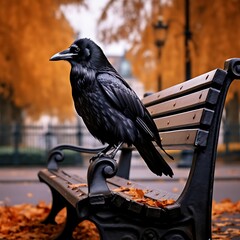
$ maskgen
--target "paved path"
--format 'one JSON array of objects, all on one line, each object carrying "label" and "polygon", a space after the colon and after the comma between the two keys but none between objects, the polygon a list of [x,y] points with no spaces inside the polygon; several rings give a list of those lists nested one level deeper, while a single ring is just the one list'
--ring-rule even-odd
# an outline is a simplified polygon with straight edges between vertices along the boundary
[{"label": "paved path", "polygon": [[[25,203],[37,203],[42,200],[47,202],[51,202],[51,195],[48,187],[44,184],[39,182],[38,179],[37,174],[41,167],[22,168],[3,167],[5,168],[0,168],[0,204],[5,204],[9,205]],[[186,180],[190,169],[178,168],[173,164],[172,167],[175,175],[173,179],[164,176],[160,178],[151,173],[146,167],[144,163],[133,166],[130,176],[132,180],[136,180],[154,188],[160,188],[167,191],[180,194],[185,185]],[[236,201],[240,199],[240,164],[229,164],[219,163],[216,167],[214,189],[214,200],[219,201],[225,198],[229,198],[233,201]],[[73,168],[66,168],[66,171],[82,176],[86,176],[86,168],[75,167]]]}]

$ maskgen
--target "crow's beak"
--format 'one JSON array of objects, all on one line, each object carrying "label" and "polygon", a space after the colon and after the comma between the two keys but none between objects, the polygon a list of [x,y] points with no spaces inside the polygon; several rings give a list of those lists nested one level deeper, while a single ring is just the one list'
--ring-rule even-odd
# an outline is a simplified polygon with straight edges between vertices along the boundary
[{"label": "crow's beak", "polygon": [[73,56],[79,55],[76,53],[72,53],[70,52],[70,48],[69,48],[65,50],[57,53],[52,56],[49,60],[51,61],[66,60],[70,60],[74,57]]}]

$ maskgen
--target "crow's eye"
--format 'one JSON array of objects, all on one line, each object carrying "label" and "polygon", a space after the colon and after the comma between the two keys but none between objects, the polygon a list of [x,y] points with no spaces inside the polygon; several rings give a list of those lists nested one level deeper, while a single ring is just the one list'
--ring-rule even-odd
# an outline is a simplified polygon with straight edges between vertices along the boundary
[{"label": "crow's eye", "polygon": [[80,48],[78,46],[74,45],[70,47],[70,51],[73,53],[77,53],[80,52]]}]

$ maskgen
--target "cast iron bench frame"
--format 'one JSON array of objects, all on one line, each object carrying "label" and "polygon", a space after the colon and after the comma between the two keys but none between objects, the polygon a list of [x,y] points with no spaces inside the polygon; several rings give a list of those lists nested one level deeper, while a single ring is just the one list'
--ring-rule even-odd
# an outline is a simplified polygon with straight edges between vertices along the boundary
[{"label": "cast iron bench frame", "polygon": [[48,161],[47,169],[41,170],[38,175],[40,180],[50,187],[52,194],[52,210],[43,223],[55,223],[55,217],[60,210],[66,207],[67,211],[65,226],[57,239],[71,239],[74,228],[82,221],[87,219],[95,223],[103,240],[121,239],[129,240],[140,239],[144,240],[153,239],[159,239],[163,240],[174,239],[189,239],[204,240],[211,239],[211,221],[212,199],[215,165],[219,132],[222,114],[227,93],[230,85],[234,79],[240,79],[240,58],[226,60],[224,69],[216,69],[190,80],[145,97],[142,100],[157,124],[162,140],[162,144],[165,149],[193,149],[193,160],[186,186],[179,197],[161,190],[147,189],[145,196],[155,199],[165,199],[174,198],[176,202],[163,208],[152,207],[135,201],[123,192],[114,192],[114,188],[131,186],[137,188],[146,189],[146,187],[128,180],[130,168],[132,152],[134,148],[122,147],[119,162],[104,155],[91,162],[88,168],[87,178],[69,175],[59,168],[58,163],[64,159],[63,150],[68,149],[79,152],[92,153],[98,153],[102,148],[94,149],[88,149],[76,146],[64,145],[58,146],[51,151]]}]

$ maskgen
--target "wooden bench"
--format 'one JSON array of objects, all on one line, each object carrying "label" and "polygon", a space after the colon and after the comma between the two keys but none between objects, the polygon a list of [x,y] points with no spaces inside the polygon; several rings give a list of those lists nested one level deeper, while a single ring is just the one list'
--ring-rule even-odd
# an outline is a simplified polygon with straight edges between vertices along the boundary
[{"label": "wooden bench", "polygon": [[[44,223],[55,223],[55,217],[60,210],[66,207],[67,215],[65,227],[57,239],[71,239],[72,233],[77,224],[86,219],[95,223],[102,239],[142,240],[159,239],[165,240],[174,239],[189,239],[204,240],[211,239],[211,214],[214,173],[220,124],[226,96],[230,85],[234,79],[240,79],[240,58],[226,60],[224,70],[220,69],[214,70],[192,79],[146,97],[142,100],[154,119],[158,127],[164,149],[193,149],[193,161],[185,188],[179,196],[157,189],[147,188],[129,180],[129,174],[131,158],[133,148],[122,147],[119,162],[110,158],[103,156],[90,163],[88,170],[87,179],[71,175],[58,168],[58,162],[63,160],[63,148],[81,152],[96,153],[101,149],[86,149],[79,147],[64,145],[56,147],[50,154],[48,162],[48,168],[39,172],[39,179],[50,187],[52,194],[52,209]],[[143,189],[145,197],[155,200],[164,199],[175,199],[174,203],[161,207],[155,207],[136,200],[124,191],[115,191],[120,188],[124,189],[131,188]]]}]

